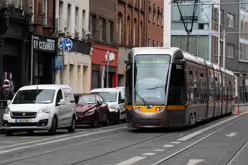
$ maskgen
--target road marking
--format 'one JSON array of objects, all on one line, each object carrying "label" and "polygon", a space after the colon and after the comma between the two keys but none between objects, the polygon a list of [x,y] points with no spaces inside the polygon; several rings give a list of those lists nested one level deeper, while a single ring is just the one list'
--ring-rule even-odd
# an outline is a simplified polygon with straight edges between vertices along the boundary
[{"label": "road marking", "polygon": [[205,161],[202,159],[190,159],[188,163],[186,164],[189,165],[195,165],[199,163]]},{"label": "road marking", "polygon": [[131,158],[125,161],[121,162],[117,164],[114,165],[129,165],[134,164],[134,163],[146,158],[146,157],[137,156],[132,158]]},{"label": "road marking", "polygon": [[190,139],[209,130],[221,125],[236,118],[241,116],[242,115],[247,114],[248,112],[245,112],[241,114],[230,118],[223,121],[221,121],[210,126],[197,131],[187,135],[177,140],[181,141],[185,141]]},{"label": "road marking", "polygon": [[151,156],[157,154],[155,153],[145,153],[141,155],[147,156]]},{"label": "road marking", "polygon": [[155,149],[152,151],[159,152],[163,152],[165,150],[163,149]]},{"label": "road marking", "polygon": [[[69,135],[69,137],[59,138],[61,137],[54,138],[50,138],[51,141],[38,140],[36,141],[24,143],[21,143],[21,145],[17,145],[8,146],[0,148],[0,151],[1,150],[12,147],[13,146],[13,148],[7,150],[1,151],[0,152],[0,154],[6,153],[14,151],[23,149],[30,148],[38,146],[50,144],[59,142],[73,139],[77,138],[84,137],[97,134],[109,132],[122,129],[124,129],[127,127],[120,127],[118,128],[110,129],[99,131],[83,134],[82,133],[77,135]],[[33,144],[31,143],[37,143],[35,144],[31,145]],[[24,145],[26,146],[23,146]],[[21,147],[18,147],[19,146]]]},{"label": "road marking", "polygon": [[174,144],[180,144],[180,142],[171,142]]},{"label": "road marking", "polygon": [[175,145],[171,145],[168,144],[163,146],[164,147],[170,148],[174,146]]},{"label": "road marking", "polygon": [[225,135],[228,137],[234,137],[238,134],[235,132],[228,134]]},{"label": "road marking", "polygon": [[176,151],[178,152],[173,153],[170,155],[160,160],[153,164],[151,165],[158,165],[175,156],[181,153],[197,144],[211,136],[228,127],[233,124],[237,122],[238,121],[235,121],[231,123],[211,133],[202,138],[197,141],[196,141],[193,143],[189,145],[184,148],[181,148],[183,149]]}]

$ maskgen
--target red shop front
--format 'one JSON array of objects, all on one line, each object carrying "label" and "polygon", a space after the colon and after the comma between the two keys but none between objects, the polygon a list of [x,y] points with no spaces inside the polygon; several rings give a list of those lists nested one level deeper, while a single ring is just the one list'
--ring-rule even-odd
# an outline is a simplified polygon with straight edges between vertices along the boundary
[{"label": "red shop front", "polygon": [[106,87],[107,73],[107,64],[106,55],[108,51],[112,56],[113,57],[109,64],[109,83],[108,87],[117,87],[118,83],[118,57],[119,49],[116,47],[95,43],[94,45],[93,43],[94,49],[92,55],[92,66],[91,85],[91,89],[97,88],[101,88],[103,66],[105,66],[104,83],[104,87]]}]

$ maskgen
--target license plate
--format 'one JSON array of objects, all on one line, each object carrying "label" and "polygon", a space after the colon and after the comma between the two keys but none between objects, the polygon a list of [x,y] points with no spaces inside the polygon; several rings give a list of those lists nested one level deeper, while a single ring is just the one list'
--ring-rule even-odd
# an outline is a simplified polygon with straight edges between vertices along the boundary
[{"label": "license plate", "polygon": [[28,123],[32,121],[29,119],[16,119],[16,121],[14,122],[19,123]]}]

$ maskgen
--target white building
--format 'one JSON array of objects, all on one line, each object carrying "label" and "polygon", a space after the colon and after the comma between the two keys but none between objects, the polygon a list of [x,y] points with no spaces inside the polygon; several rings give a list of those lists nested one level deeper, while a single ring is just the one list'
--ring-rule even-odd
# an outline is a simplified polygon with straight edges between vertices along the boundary
[{"label": "white building", "polygon": [[91,69],[91,53],[89,50],[87,54],[81,52],[85,50],[83,48],[88,44],[83,42],[83,40],[87,40],[87,38],[90,33],[88,30],[89,24],[89,0],[56,0],[56,10],[57,30],[57,34],[64,35],[64,37],[69,38],[73,41],[73,46],[72,50],[68,52],[64,52],[64,71],[57,71],[56,76],[56,83],[62,84],[61,83],[69,85],[72,87],[74,93],[85,93],[90,91]]}]

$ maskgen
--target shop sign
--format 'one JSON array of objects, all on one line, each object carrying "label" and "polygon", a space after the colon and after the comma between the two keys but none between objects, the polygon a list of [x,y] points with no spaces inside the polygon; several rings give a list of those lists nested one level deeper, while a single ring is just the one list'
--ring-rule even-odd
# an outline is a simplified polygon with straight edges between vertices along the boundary
[{"label": "shop sign", "polygon": [[44,37],[46,36],[41,36],[33,35],[33,49],[35,50],[42,51],[51,52],[55,53],[56,51],[56,46],[55,48],[56,41],[55,39]]}]

